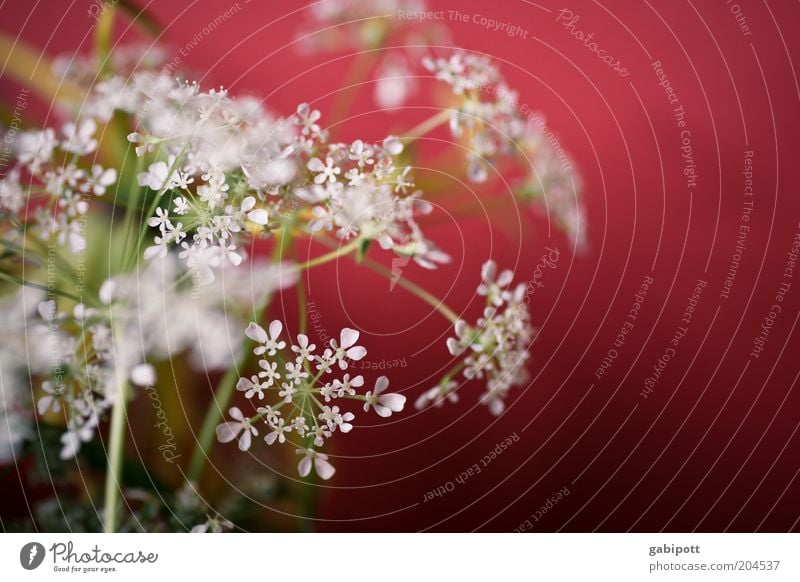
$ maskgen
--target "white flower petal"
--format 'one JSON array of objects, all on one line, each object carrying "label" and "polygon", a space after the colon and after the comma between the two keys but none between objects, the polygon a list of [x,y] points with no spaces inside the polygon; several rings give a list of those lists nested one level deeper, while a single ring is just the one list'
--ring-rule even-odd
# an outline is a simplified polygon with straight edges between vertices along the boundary
[{"label": "white flower petal", "polygon": [[255,323],[251,322],[248,327],[245,331],[245,335],[252,340],[257,342],[262,343],[266,342],[268,338],[266,332],[262,327]]},{"label": "white flower petal", "polygon": [[222,443],[228,443],[235,439],[241,430],[242,427],[240,422],[228,422],[220,424],[216,428],[216,433],[218,441]]},{"label": "white flower petal", "polygon": [[354,345],[358,339],[360,335],[358,331],[350,328],[343,328],[340,334],[340,338],[341,342],[340,347],[347,348]]},{"label": "white flower petal", "polygon": [[327,480],[331,478],[335,473],[335,468],[326,460],[319,456],[314,459],[314,466],[317,473],[323,480]]},{"label": "white flower petal", "polygon": [[405,396],[394,393],[383,395],[378,398],[379,403],[394,412],[398,412],[402,411],[407,400]]},{"label": "white flower petal", "polygon": [[298,471],[301,477],[307,477],[310,473],[312,467],[312,463],[310,458],[306,456],[299,461],[298,467]]},{"label": "white flower petal", "polygon": [[346,351],[346,356],[351,359],[356,361],[360,360],[367,354],[367,350],[361,346],[356,346],[351,348]]},{"label": "white flower petal", "polygon": [[266,210],[262,209],[257,209],[247,213],[247,219],[256,224],[263,226],[268,223],[268,214]]}]

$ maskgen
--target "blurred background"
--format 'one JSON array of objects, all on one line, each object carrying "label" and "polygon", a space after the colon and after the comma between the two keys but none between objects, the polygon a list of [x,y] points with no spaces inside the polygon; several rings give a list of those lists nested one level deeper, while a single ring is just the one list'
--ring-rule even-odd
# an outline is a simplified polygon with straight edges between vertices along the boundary
[{"label": "blurred background", "polygon": [[[444,202],[426,224],[427,235],[455,257],[453,264],[430,273],[409,263],[401,275],[430,289],[471,320],[481,312],[474,294],[482,264],[488,257],[515,271],[518,281],[538,280],[531,313],[540,333],[534,345],[530,385],[511,394],[507,411],[497,419],[476,403],[480,386],[464,385],[460,403],[393,416],[391,421],[359,426],[348,439],[333,439],[330,452],[338,459],[336,478],[326,483],[296,484],[293,465],[277,459],[231,458],[228,448],[217,446],[203,485],[212,503],[222,491],[240,490],[254,528],[332,531],[724,531],[783,531],[800,529],[800,435],[799,359],[800,271],[790,271],[792,243],[800,231],[800,97],[795,62],[800,56],[800,41],[792,28],[800,16],[797,2],[591,2],[574,0],[567,11],[549,2],[428,0],[429,9],[443,16],[409,25],[413,34],[389,36],[385,47],[366,51],[346,43],[326,49],[297,39],[318,29],[305,3],[199,0],[179,3],[133,2],[165,29],[161,41],[179,68],[192,70],[205,87],[223,85],[236,95],[258,95],[277,113],[290,114],[304,100],[327,115],[346,101],[333,129],[337,139],[377,141],[427,119],[445,91],[417,66],[418,77],[389,92],[411,90],[406,103],[386,110],[373,101],[376,69],[395,44],[409,60],[423,57],[426,45],[457,46],[492,56],[523,104],[543,114],[582,177],[588,221],[588,247],[580,254],[545,218],[528,209],[489,220],[482,212],[457,217]],[[385,373],[411,400],[436,383],[447,360],[448,324],[413,296],[347,261],[309,273],[311,329],[333,336],[343,326],[358,328],[369,351],[367,381]],[[49,54],[91,53],[97,2],[51,0],[0,5],[0,31]],[[506,200],[509,187],[496,175],[483,185],[468,185],[458,160],[442,153],[446,127],[424,139],[429,167],[416,170],[420,177],[468,200]],[[80,494],[32,476],[27,462],[0,471],[2,520],[25,519],[37,499]],[[187,454],[211,392],[209,382],[188,380],[161,391]],[[134,441],[128,451],[154,479],[177,487],[182,472],[161,460],[146,429],[152,410],[133,410]],[[271,313],[294,321],[296,297],[291,290],[276,299]],[[30,122],[55,124],[57,113],[40,101],[25,111]],[[21,86],[0,73],[0,98],[11,107]],[[123,20],[115,33],[123,41],[153,41]],[[283,500],[281,488],[296,489],[315,501],[300,505]],[[639,294],[640,309],[621,346],[617,339]],[[273,492],[262,498],[249,493],[247,481],[261,478]],[[345,89],[354,63],[364,71],[358,91]],[[535,271],[547,248],[558,251],[555,266]],[[770,328],[762,352],[752,353],[763,324]],[[591,46],[622,65],[608,66]],[[764,324],[776,303],[781,312]],[[781,283],[791,284],[778,302]],[[389,267],[392,258],[374,254]],[[492,454],[509,437],[513,443]]]}]

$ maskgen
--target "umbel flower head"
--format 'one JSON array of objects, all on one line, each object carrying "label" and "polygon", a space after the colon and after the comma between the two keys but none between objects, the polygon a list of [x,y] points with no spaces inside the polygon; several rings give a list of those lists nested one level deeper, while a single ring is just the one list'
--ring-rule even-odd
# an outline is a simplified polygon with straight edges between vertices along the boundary
[{"label": "umbel flower head", "polygon": [[379,377],[372,389],[363,394],[364,376],[347,373],[350,362],[364,359],[368,350],[358,344],[359,331],[348,328],[342,329],[338,339],[333,339],[319,349],[305,334],[297,334],[295,343],[290,345],[282,338],[283,322],[274,319],[266,329],[251,321],[244,334],[256,344],[252,352],[258,357],[259,371],[249,377],[240,378],[235,388],[254,404],[255,413],[248,417],[236,406],[228,411],[232,420],[221,423],[216,430],[218,440],[224,443],[236,440],[241,451],[249,450],[253,438],[262,434],[267,445],[285,445],[294,447],[302,457],[297,470],[302,477],[308,476],[313,466],[320,478],[329,479],[335,471],[327,456],[318,451],[335,432],[346,433],[352,431],[356,413],[346,409],[348,402],[362,402],[364,413],[372,409],[383,418],[403,410],[407,398],[401,394],[385,393],[390,381],[384,376]]},{"label": "umbel flower head", "polygon": [[509,269],[498,273],[496,263],[490,260],[483,264],[481,275],[482,280],[477,290],[477,295],[486,297],[486,305],[481,316],[473,326],[460,319],[454,325],[455,337],[448,338],[447,347],[450,353],[461,360],[452,373],[445,376],[439,384],[422,394],[415,403],[418,409],[431,404],[439,406],[446,400],[456,402],[458,384],[452,379],[457,372],[462,371],[466,380],[483,380],[487,388],[481,397],[481,402],[487,405],[492,414],[499,415],[505,408],[505,400],[511,387],[524,385],[529,379],[526,363],[530,356],[529,349],[537,332],[531,324],[529,311],[525,302],[526,285],[522,283],[511,289],[513,274]]}]

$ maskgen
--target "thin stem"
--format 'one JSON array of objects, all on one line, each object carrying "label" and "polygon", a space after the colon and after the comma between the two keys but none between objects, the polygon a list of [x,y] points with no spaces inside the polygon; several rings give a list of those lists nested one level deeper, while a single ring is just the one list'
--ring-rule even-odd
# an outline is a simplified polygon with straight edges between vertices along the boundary
[{"label": "thin stem", "polygon": [[394,282],[430,305],[451,322],[455,323],[461,318],[441,300],[429,292],[418,285],[404,278],[392,274],[391,270],[376,262],[369,259],[364,259],[363,264],[375,272]]},{"label": "thin stem", "polygon": [[98,76],[103,76],[109,69],[111,39],[113,28],[115,7],[111,4],[105,5],[104,3],[102,11],[96,25],[95,34],[95,50],[98,61]]},{"label": "thin stem", "polygon": [[82,302],[80,298],[67,292],[57,289],[51,288],[46,285],[26,280],[4,272],[0,271],[0,279],[16,284],[42,290],[56,295],[65,297],[78,303]]},{"label": "thin stem", "polygon": [[407,132],[404,140],[409,143],[423,136],[449,120],[451,115],[451,110],[445,109],[433,116],[422,122]]},{"label": "thin stem", "polygon": [[208,452],[213,442],[217,425],[232,395],[239,376],[239,371],[244,367],[253,346],[251,341],[247,339],[234,365],[228,369],[219,384],[213,400],[204,419],[198,439],[198,443],[193,452],[188,469],[187,476],[190,481],[197,483],[201,475],[207,459]]},{"label": "thin stem", "polygon": [[371,61],[371,52],[361,52],[356,57],[355,61],[348,71],[347,75],[341,85],[342,89],[336,96],[330,109],[329,118],[334,123],[341,123],[344,119],[345,115],[357,93],[358,87],[354,86],[366,75],[370,67]]},{"label": "thin stem", "polygon": [[[441,300],[434,295],[418,285],[401,277],[396,276],[392,271],[374,260],[365,257],[358,263],[365,266],[371,270],[402,287],[430,305],[446,318],[453,323],[457,322],[460,318],[457,313],[451,309]],[[316,238],[315,240],[328,247],[332,247],[333,243],[323,238]]]},{"label": "thin stem", "polygon": [[105,484],[104,511],[104,529],[106,533],[112,533],[117,529],[118,506],[123,484],[122,463],[124,456],[127,402],[128,383],[121,366],[117,362],[116,371],[116,381],[119,388],[119,393],[113,405],[110,429],[109,453]]},{"label": "thin stem", "polygon": [[339,247],[332,251],[305,262],[296,264],[295,267],[298,271],[309,269],[326,263],[335,260],[340,257],[344,256],[358,249],[363,243],[362,239],[358,238],[348,244],[340,247]]}]

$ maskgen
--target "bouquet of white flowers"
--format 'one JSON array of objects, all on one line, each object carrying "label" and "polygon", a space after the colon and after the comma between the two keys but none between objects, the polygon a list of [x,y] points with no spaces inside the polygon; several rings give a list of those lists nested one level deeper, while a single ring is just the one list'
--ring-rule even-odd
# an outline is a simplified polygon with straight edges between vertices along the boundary
[{"label": "bouquet of white flowers", "polygon": [[[98,23],[98,53],[91,58],[58,59],[53,63],[52,102],[72,118],[58,128],[33,129],[16,122],[1,128],[11,153],[3,163],[0,190],[0,278],[5,282],[0,313],[5,337],[0,346],[1,415],[0,463],[15,462],[24,442],[37,436],[34,427],[49,426],[59,433],[58,455],[64,464],[80,454],[109,421],[106,444],[103,529],[120,530],[122,501],[155,494],[127,486],[124,475],[126,433],[137,430],[129,419],[135,407],[160,404],[165,397],[157,372],[182,358],[198,379],[222,371],[190,455],[179,456],[176,442],[161,448],[166,458],[185,464],[186,484],[175,491],[174,506],[191,507],[212,445],[249,450],[257,437],[265,447],[285,446],[296,455],[298,475],[331,479],[336,471],[324,451],[329,439],[352,430],[363,413],[386,418],[405,410],[407,396],[389,391],[389,377],[367,379],[352,366],[367,355],[358,330],[347,328],[324,342],[307,329],[306,303],[298,300],[298,324],[268,316],[276,295],[294,286],[302,298],[305,273],[329,262],[349,259],[390,279],[436,309],[454,330],[446,345],[454,360],[437,385],[413,397],[417,408],[456,401],[462,387],[483,386],[479,398],[494,416],[502,413],[508,391],[527,382],[526,364],[536,332],[528,310],[529,289],[488,258],[475,280],[477,294],[486,298],[482,317],[470,323],[405,274],[421,279],[427,269],[449,268],[452,252],[429,238],[422,227],[435,208],[415,184],[415,168],[424,164],[414,142],[442,126],[449,126],[453,147],[467,158],[454,170],[480,186],[509,163],[525,176],[515,187],[518,205],[541,205],[578,249],[586,242],[579,178],[538,117],[521,113],[516,95],[489,57],[460,50],[432,50],[420,58],[399,49],[374,68],[378,81],[374,96],[379,105],[397,108],[427,74],[451,88],[449,101],[416,126],[373,143],[359,139],[345,143],[332,139],[324,114],[305,101],[282,115],[257,98],[235,96],[223,88],[206,89],[175,72],[162,49],[142,45],[108,50],[111,19],[128,5],[105,6]],[[328,51],[355,40],[372,47],[420,22],[396,21],[391,31],[368,18],[367,3],[325,2],[312,12],[311,27],[337,32],[334,38],[315,37]],[[367,255],[389,253],[419,265],[400,277]],[[26,48],[3,45],[12,74],[25,70]],[[329,249],[320,255],[301,257],[298,242],[311,239]],[[201,514],[199,530],[218,530],[232,525],[225,519]],[[173,436],[166,421],[158,427],[170,440]],[[395,12],[409,2],[387,1]]]}]

